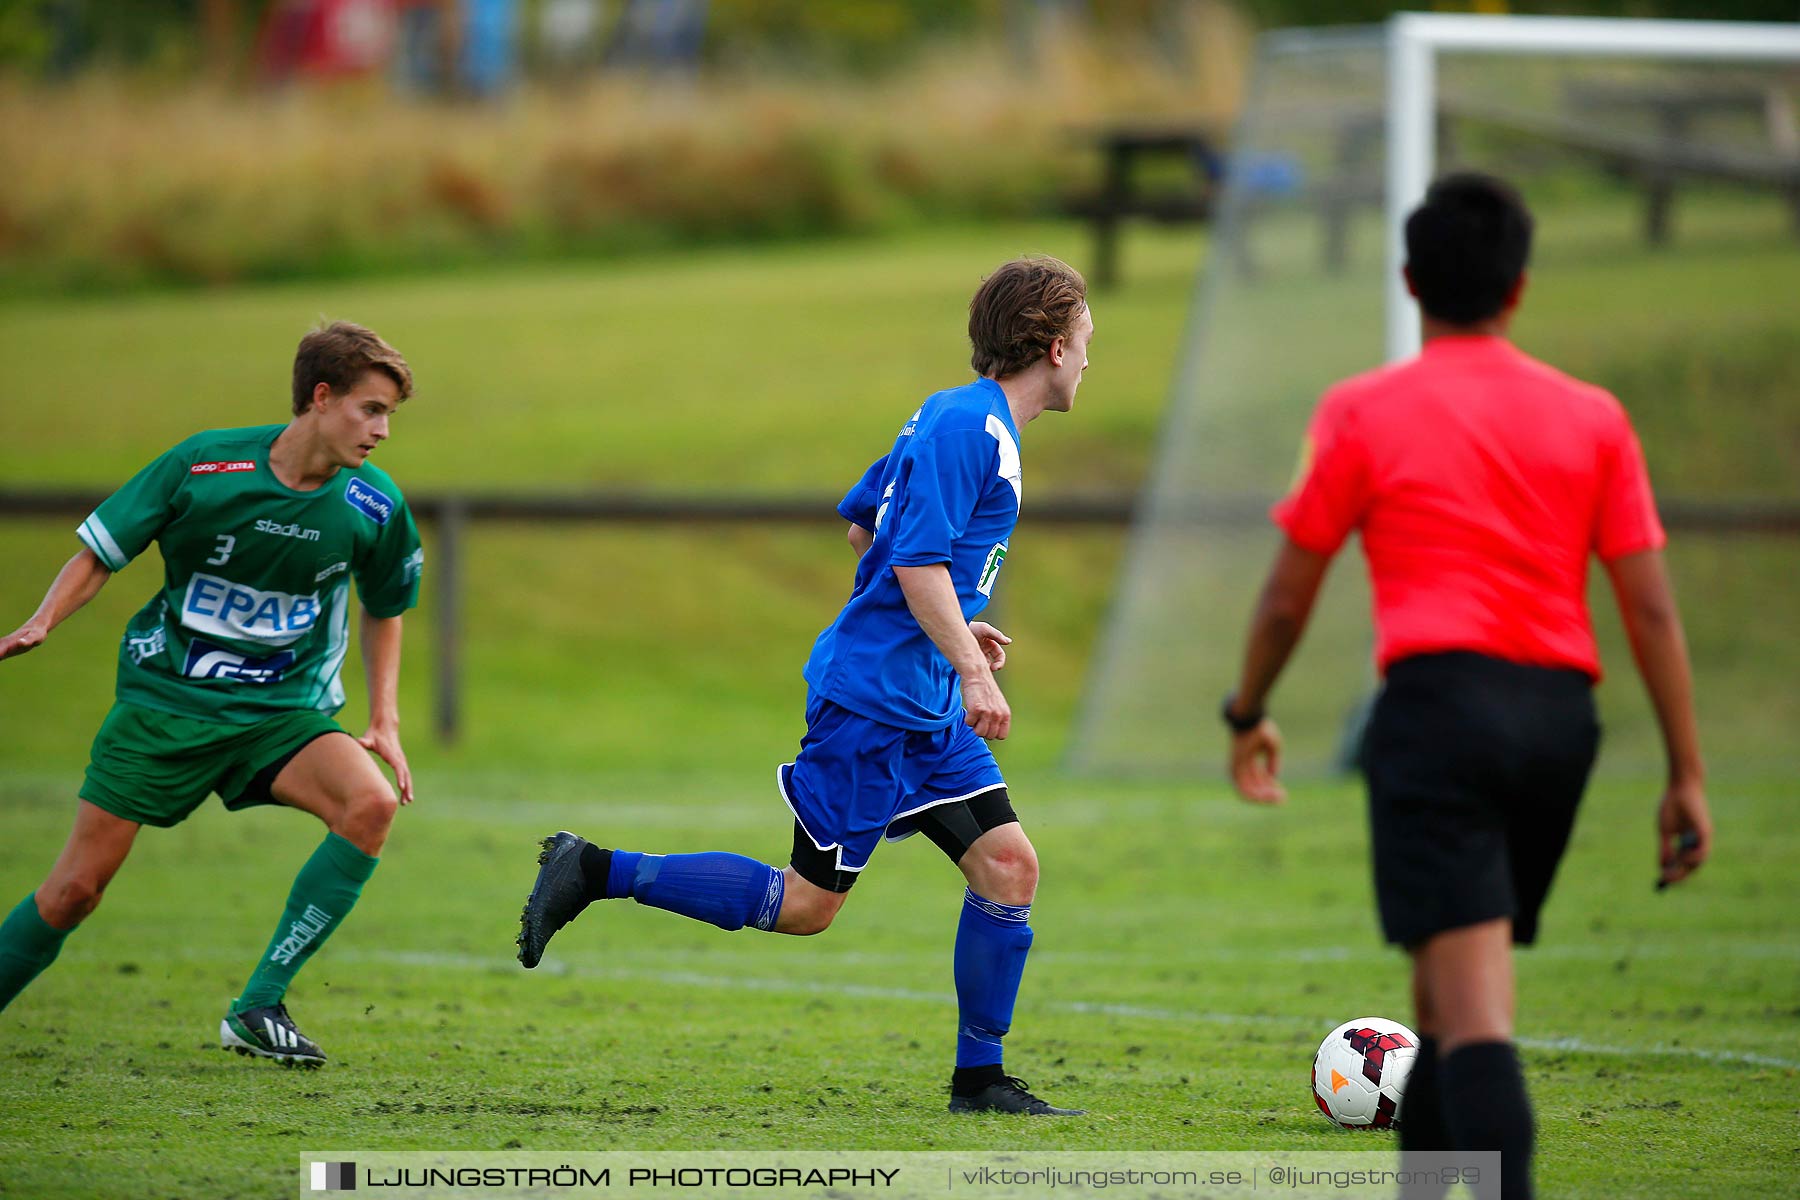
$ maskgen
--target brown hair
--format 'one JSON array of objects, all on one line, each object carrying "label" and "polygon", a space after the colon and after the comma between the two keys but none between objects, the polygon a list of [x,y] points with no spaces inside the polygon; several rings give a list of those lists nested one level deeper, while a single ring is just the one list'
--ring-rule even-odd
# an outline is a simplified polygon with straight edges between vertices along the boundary
[{"label": "brown hair", "polygon": [[403,356],[372,330],[350,322],[336,321],[319,326],[302,338],[296,353],[293,369],[293,412],[300,416],[309,410],[316,385],[323,382],[339,395],[351,390],[370,370],[381,370],[397,384],[402,401],[412,395],[413,376]]},{"label": "brown hair", "polygon": [[1070,336],[1085,305],[1086,283],[1078,271],[1054,257],[1030,256],[1006,262],[985,278],[970,304],[969,336],[972,348],[971,364],[979,375],[1002,378],[1021,372],[1044,356],[1055,338]]}]

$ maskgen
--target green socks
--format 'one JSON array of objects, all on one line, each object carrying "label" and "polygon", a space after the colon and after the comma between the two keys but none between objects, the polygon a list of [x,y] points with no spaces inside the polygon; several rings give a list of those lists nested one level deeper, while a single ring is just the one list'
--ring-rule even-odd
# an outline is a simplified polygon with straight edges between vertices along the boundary
[{"label": "green socks", "polygon": [[[296,972],[350,911],[379,861],[336,834],[330,832],[300,871],[289,894],[285,913],[266,952],[232,1011],[279,1004]],[[69,931],[54,929],[39,916],[34,893],[28,895],[0,922],[0,1009],[4,1009],[26,986],[56,958]]]},{"label": "green socks", "polygon": [[272,941],[234,1006],[232,1012],[280,1004],[295,974],[350,911],[379,860],[368,855],[335,833],[329,833],[297,875]]},{"label": "green socks", "polygon": [[45,922],[38,912],[34,892],[26,895],[0,925],[0,1010],[4,1009],[26,986],[56,958],[69,931],[56,929]]}]

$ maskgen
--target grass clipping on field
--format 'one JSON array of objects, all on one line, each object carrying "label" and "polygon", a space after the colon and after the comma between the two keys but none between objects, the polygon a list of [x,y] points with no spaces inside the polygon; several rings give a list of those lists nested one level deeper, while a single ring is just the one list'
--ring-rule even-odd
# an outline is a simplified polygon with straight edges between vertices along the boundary
[{"label": "grass clipping on field", "polygon": [[1228,120],[1238,93],[1246,42],[1234,26],[1214,21],[1185,49],[1096,44],[1046,49],[1027,71],[999,50],[968,48],[933,55],[907,71],[878,81],[712,78],[676,85],[602,77],[575,89],[528,88],[497,104],[399,100],[381,83],[247,93],[100,74],[55,88],[0,82],[0,157],[11,166],[0,194],[0,270],[32,285],[89,286],[164,280],[207,282],[339,273],[476,258],[622,252],[679,242],[874,230],[926,219],[1011,216],[1043,210],[1097,172],[1098,160],[1080,133],[1110,119],[1166,119],[1217,127]]}]

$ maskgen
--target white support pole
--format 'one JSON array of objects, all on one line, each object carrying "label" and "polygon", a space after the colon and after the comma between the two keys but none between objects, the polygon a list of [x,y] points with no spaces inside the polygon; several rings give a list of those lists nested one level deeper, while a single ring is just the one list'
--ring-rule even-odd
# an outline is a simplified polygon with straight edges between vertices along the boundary
[{"label": "white support pole", "polygon": [[1623,57],[1670,60],[1793,61],[1800,55],[1800,22],[1766,22],[1408,13],[1393,18],[1406,24],[1411,35],[1439,50],[1476,53],[1525,54],[1589,57]]},{"label": "white support pole", "polygon": [[1566,56],[1769,62],[1800,62],[1800,23],[1791,23],[1402,13],[1390,18],[1387,29],[1388,76],[1386,197],[1388,236],[1386,295],[1386,352],[1390,362],[1417,353],[1420,342],[1417,312],[1400,274],[1404,259],[1403,221],[1422,198],[1435,169],[1436,57],[1440,50],[1474,54],[1534,54]]},{"label": "white support pole", "polygon": [[1390,20],[1387,38],[1386,159],[1386,355],[1389,362],[1409,357],[1419,352],[1421,335],[1415,305],[1401,277],[1405,257],[1403,225],[1407,213],[1421,201],[1435,169],[1436,56],[1431,44],[1416,35],[1417,14],[1400,14]]}]

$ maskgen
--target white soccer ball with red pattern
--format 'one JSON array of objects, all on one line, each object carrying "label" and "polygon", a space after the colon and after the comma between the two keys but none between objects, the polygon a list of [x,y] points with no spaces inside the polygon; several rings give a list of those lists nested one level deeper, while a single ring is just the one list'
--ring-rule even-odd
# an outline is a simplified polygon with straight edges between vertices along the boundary
[{"label": "white soccer ball with red pattern", "polygon": [[1355,1130],[1394,1128],[1400,1121],[1405,1086],[1417,1053],[1418,1038],[1408,1027],[1386,1018],[1366,1017],[1347,1022],[1328,1034],[1317,1051],[1312,1068],[1312,1091],[1318,1107],[1326,1119],[1343,1128]]}]

